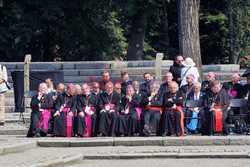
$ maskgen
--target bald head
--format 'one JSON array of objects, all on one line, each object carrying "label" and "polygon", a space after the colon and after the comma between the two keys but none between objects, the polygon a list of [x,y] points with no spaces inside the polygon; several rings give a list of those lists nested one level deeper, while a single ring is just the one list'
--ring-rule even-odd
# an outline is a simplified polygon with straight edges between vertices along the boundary
[{"label": "bald head", "polygon": [[107,82],[105,86],[106,91],[109,95],[110,94],[113,92],[114,88],[114,84],[111,82]]},{"label": "bald head", "polygon": [[172,81],[169,85],[169,89],[171,93],[176,93],[178,90],[178,84],[176,82]]},{"label": "bald head", "polygon": [[121,91],[121,87],[122,88],[120,83],[116,83],[118,84],[115,84],[115,89],[114,89],[116,93],[119,93],[120,95]]},{"label": "bald head", "polygon": [[139,91],[139,82],[138,81],[134,81],[132,84],[134,88],[134,91]]},{"label": "bald head", "polygon": [[64,91],[65,87],[65,85],[61,83],[59,83],[57,87],[57,93],[60,94]]},{"label": "bald head", "polygon": [[211,82],[215,81],[215,78],[216,76],[214,72],[209,72],[207,77],[207,81]]},{"label": "bald head", "polygon": [[82,87],[82,91],[84,95],[89,95],[90,93],[90,86],[86,84],[83,84]]},{"label": "bald head", "polygon": [[172,73],[171,72],[167,72],[165,75],[164,81],[167,83],[170,83],[172,81],[173,77]]},{"label": "bald head", "polygon": [[76,84],[75,87],[75,93],[76,95],[80,95],[81,93],[81,86],[78,84]]},{"label": "bald head", "polygon": [[240,78],[240,77],[238,73],[235,73],[231,74],[231,81],[234,83],[238,83]]}]

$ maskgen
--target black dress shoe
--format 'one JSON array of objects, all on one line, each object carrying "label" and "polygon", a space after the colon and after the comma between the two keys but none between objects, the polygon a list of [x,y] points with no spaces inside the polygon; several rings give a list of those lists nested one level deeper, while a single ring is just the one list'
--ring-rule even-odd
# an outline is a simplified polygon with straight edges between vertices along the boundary
[{"label": "black dress shoe", "polygon": [[181,133],[176,133],[177,138],[178,137],[181,136]]},{"label": "black dress shoe", "polygon": [[5,123],[4,122],[0,122],[0,126],[4,126]]},{"label": "black dress shoe", "polygon": [[37,138],[41,137],[41,135],[42,134],[38,133],[36,135]]},{"label": "black dress shoe", "polygon": [[150,135],[150,133],[149,126],[145,124],[144,127],[144,129],[142,131],[146,137]]},{"label": "black dress shoe", "polygon": [[162,135],[163,137],[168,136],[168,133],[166,132],[165,131]]},{"label": "black dress shoe", "polygon": [[104,136],[103,133],[100,133],[96,136],[99,137],[103,137]]}]

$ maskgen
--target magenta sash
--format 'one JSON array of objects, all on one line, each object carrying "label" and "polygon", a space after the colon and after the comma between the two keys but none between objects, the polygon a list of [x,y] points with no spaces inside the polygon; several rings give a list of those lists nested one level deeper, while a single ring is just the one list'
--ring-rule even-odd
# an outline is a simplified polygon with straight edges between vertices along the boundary
[{"label": "magenta sash", "polygon": [[48,124],[51,112],[51,110],[48,110],[46,109],[42,111],[41,114],[40,120],[37,126],[37,127],[41,127],[43,125],[44,128],[47,132],[48,130]]},{"label": "magenta sash", "polygon": [[[92,124],[91,117],[92,115],[85,114],[85,118],[86,128],[85,132],[86,131],[84,135],[86,137],[90,137],[91,136],[91,132],[92,128],[91,130]],[[93,111],[94,109],[94,107],[90,107],[90,110],[88,111]],[[83,109],[84,111],[86,107],[83,107]]]},{"label": "magenta sash", "polygon": [[[142,136],[143,135],[140,129],[140,118],[141,112],[142,112],[140,107],[135,107],[135,109],[138,115],[138,120],[139,126],[138,124],[139,130],[139,135]],[[132,104],[128,103],[128,106],[134,106]]]},{"label": "magenta sash", "polygon": [[[66,128],[67,137],[71,137],[71,133],[72,123],[72,116],[67,114],[66,119],[67,123],[67,130]],[[67,112],[68,113],[70,110],[70,108],[65,108],[61,111],[63,112]]]},{"label": "magenta sash", "polygon": [[231,93],[231,90],[227,90],[227,93],[230,94],[231,94],[232,98],[235,98],[237,94],[237,92],[236,91],[232,91]]},{"label": "magenta sash", "polygon": [[104,110],[106,106],[110,106],[109,107],[111,111],[115,106],[115,104],[112,104],[108,103],[104,105]]}]

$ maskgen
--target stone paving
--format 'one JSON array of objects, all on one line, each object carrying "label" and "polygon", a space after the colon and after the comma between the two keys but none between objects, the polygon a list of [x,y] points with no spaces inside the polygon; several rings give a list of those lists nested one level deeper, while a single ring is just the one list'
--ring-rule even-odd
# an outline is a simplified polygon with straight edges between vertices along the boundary
[{"label": "stone paving", "polygon": [[[81,148],[83,147],[71,148],[44,148],[38,147],[34,149],[31,149],[20,152],[9,154],[1,155],[0,158],[1,166],[39,166],[54,165],[62,163],[64,159],[69,159],[70,161],[64,163],[81,163],[86,161],[88,155],[111,155],[115,154],[126,155],[135,155],[138,157],[131,157],[139,159],[146,158],[142,156],[143,154],[154,153],[168,153],[173,155],[177,153],[196,152],[211,152],[214,154],[224,153],[223,154],[230,152],[231,154],[233,153],[249,151],[249,146],[231,146],[227,147],[223,146],[214,146],[210,147],[204,146],[199,147],[195,146],[188,146],[184,148],[179,146],[173,147],[148,146],[142,147],[143,146],[134,147],[130,147],[119,146],[115,147],[89,147]],[[97,157],[91,159],[101,159]],[[110,157],[105,159],[111,159]],[[157,160],[161,162],[161,159]],[[184,157],[178,157],[181,158],[186,158]],[[126,159],[131,159],[127,157]],[[115,158],[112,159],[115,160]]]},{"label": "stone paving", "polygon": [[250,161],[250,159],[133,159],[131,160],[128,159],[124,160],[83,160],[79,162],[76,164],[65,165],[65,166],[76,167],[86,167],[84,166],[91,167],[97,167],[95,166],[101,167],[105,167],[109,166],[116,167],[125,167],[129,166],[138,167],[177,167],[181,166],[190,167],[238,167],[249,167]]},{"label": "stone paving", "polygon": [[[153,166],[159,162],[163,161],[165,163],[156,166],[161,166],[168,163],[167,159],[179,158],[178,159],[202,158],[201,161],[208,162],[210,158],[222,158],[222,162],[226,159],[230,162],[232,158],[241,159],[246,165],[250,157],[250,144],[243,143],[239,141],[250,141],[250,136],[209,136],[211,137],[203,136],[188,136],[184,138],[172,137],[126,137],[114,138],[110,137],[100,138],[54,138],[50,137],[40,138],[27,138],[22,135],[0,135],[0,157],[1,167],[8,166],[60,166],[72,163],[76,166],[84,165],[82,166],[91,166],[90,160],[98,166],[104,166],[110,164],[109,166],[118,166],[119,162],[123,164],[125,158],[127,163],[134,166],[141,166],[144,162]],[[105,141],[109,143],[120,140],[127,141],[127,143],[135,140],[138,146],[132,145],[130,146],[126,145],[114,146],[116,145],[106,146],[86,146],[82,147],[81,142],[86,141]],[[209,145],[209,143],[200,146],[201,141],[206,141],[209,139],[216,141],[221,140],[226,140],[237,141],[232,145]],[[172,145],[167,146],[149,145],[158,140],[172,141]],[[67,146],[61,147],[52,144],[63,143],[68,143],[70,142],[80,143],[77,147]],[[188,145],[188,142],[183,145],[177,145],[179,144],[178,140],[186,140],[190,142],[195,139],[197,145]],[[40,142],[48,142],[51,147],[39,147],[36,145]],[[175,165],[180,166],[174,160],[170,160],[173,167]],[[180,163],[185,165],[185,161],[181,159]],[[110,161],[105,161],[102,159],[110,159]],[[141,146],[139,141],[144,141]],[[177,141],[174,145],[173,141]],[[122,160],[118,162],[116,159]],[[140,159],[138,160],[130,160],[132,159]],[[148,160],[152,158],[152,162]],[[104,162],[103,164],[99,162]]]}]

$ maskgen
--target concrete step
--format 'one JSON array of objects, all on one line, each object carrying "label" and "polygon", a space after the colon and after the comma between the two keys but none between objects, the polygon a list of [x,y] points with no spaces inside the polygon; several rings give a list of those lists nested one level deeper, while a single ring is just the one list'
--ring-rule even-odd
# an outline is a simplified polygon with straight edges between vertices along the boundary
[{"label": "concrete step", "polygon": [[[5,113],[5,118],[8,119],[13,119],[20,118],[20,113],[16,112],[12,112],[14,113]],[[23,113],[23,116],[26,118],[30,118],[31,113]]]},{"label": "concrete step", "polygon": [[15,102],[14,98],[5,98],[5,106],[15,106]]},{"label": "concrete step", "polygon": [[86,138],[82,139],[74,138],[69,139],[65,138],[53,138],[52,141],[50,137],[44,138],[38,138],[38,146],[43,147],[89,147],[112,146],[223,146],[221,145],[228,146],[237,145],[239,146],[250,145],[250,140],[249,136],[197,136],[193,136],[183,137],[114,137],[92,138]]},{"label": "concrete step", "polygon": [[24,124],[20,122],[16,122],[14,123],[6,123],[5,126],[0,126],[0,135],[26,135],[28,131],[29,127],[29,123]]},{"label": "concrete step", "polygon": [[5,93],[5,98],[14,98],[14,89],[13,88],[9,90]]},{"label": "concrete step", "polygon": [[15,109],[15,104],[11,105],[13,106],[5,106],[5,113],[14,113]]},{"label": "concrete step", "polygon": [[[13,118],[9,119],[5,119],[5,124],[9,124],[12,123],[10,124],[15,123],[23,123],[23,119],[21,118]],[[28,117],[24,117],[24,122],[26,123],[30,123],[30,118]]]}]

